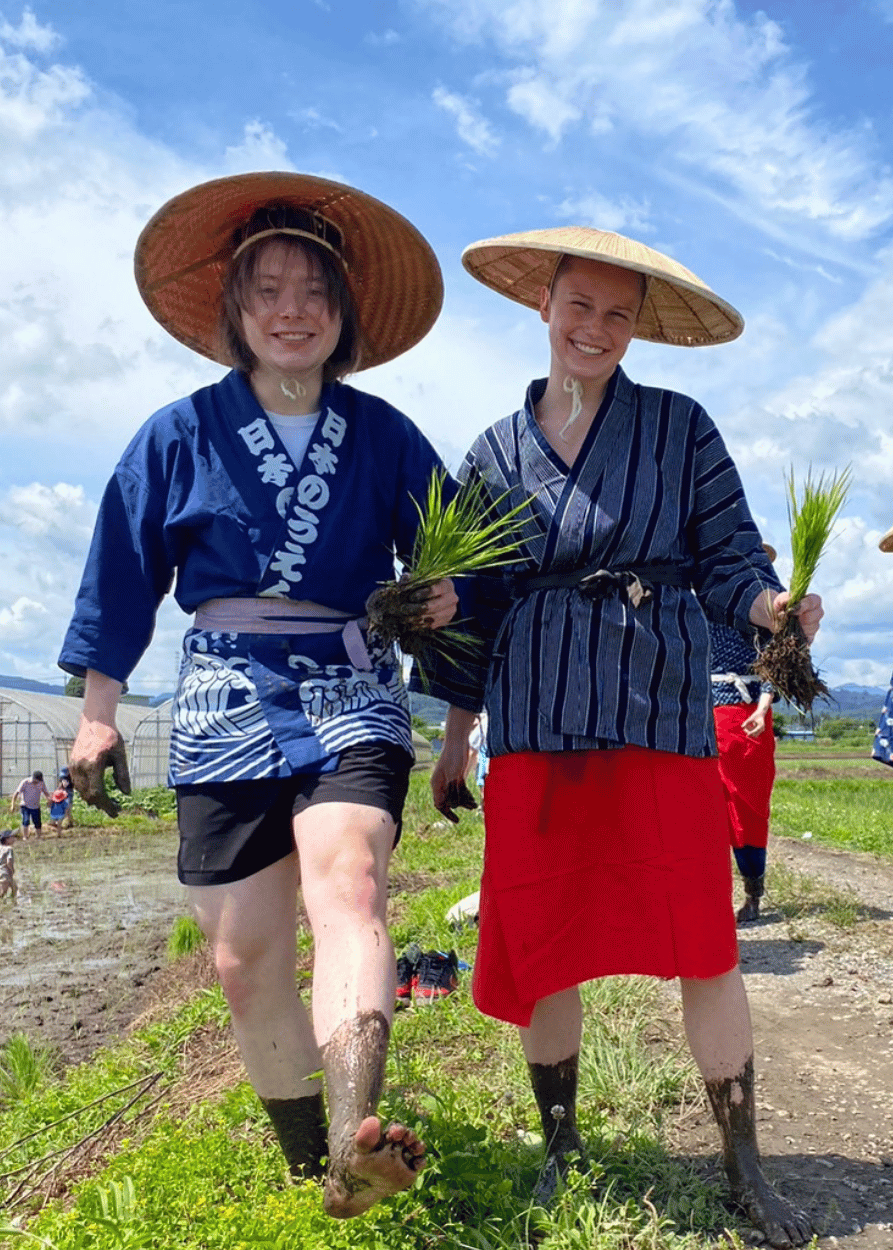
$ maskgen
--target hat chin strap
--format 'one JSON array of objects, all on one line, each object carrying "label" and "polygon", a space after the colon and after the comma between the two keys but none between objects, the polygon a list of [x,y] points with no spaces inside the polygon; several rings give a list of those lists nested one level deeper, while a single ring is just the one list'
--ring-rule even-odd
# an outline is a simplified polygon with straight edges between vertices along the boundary
[{"label": "hat chin strap", "polygon": [[295,378],[289,379],[284,377],[280,382],[280,389],[284,396],[295,402],[300,398],[305,398],[308,392],[306,387]]},{"label": "hat chin strap", "polygon": [[559,436],[566,441],[566,433],[579,417],[583,410],[583,388],[581,382],[575,377],[569,376],[564,379],[563,386],[564,392],[572,396],[570,416],[562,428]]}]

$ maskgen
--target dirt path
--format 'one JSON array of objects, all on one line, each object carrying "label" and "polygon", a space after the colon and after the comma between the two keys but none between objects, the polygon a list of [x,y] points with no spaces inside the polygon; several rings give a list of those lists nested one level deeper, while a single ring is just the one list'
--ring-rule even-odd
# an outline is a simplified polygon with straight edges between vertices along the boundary
[{"label": "dirt path", "polygon": [[[783,918],[767,896],[764,921],[739,928],[741,960],[752,1011],[756,1044],[758,1131],[767,1169],[782,1190],[806,1209],[823,1235],[819,1245],[857,1250],[893,1250],[893,864],[873,856],[833,851],[805,842],[773,838],[769,861],[860,901],[856,921],[849,929],[830,924],[820,902],[795,919]],[[680,1152],[703,1158],[705,1171],[716,1172],[716,1134],[707,1112],[686,1118],[673,1142]]]}]

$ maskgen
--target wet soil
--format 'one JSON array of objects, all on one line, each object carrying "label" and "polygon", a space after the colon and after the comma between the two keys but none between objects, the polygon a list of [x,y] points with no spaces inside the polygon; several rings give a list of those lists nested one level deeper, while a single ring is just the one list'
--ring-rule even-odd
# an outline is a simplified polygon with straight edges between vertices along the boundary
[{"label": "wet soil", "polygon": [[[764,919],[739,928],[739,946],[755,1034],[758,1133],[767,1173],[780,1190],[810,1214],[822,1247],[845,1247],[849,1250],[893,1250],[893,863],[871,855],[840,852],[789,839],[771,839],[769,861],[860,902],[855,923],[845,929],[830,923],[820,902],[795,919],[786,918],[774,904],[770,890],[763,903]],[[716,1130],[705,1102],[685,1112],[673,1133],[672,1146],[680,1154],[695,1158],[703,1173],[720,1178]],[[679,1020],[673,989],[667,989],[667,1000]]]},{"label": "wet soil", "polygon": [[163,978],[168,965],[166,944],[174,920],[186,913],[183,887],[177,882],[175,868],[177,837],[173,827],[161,826],[157,834],[112,834],[78,830],[57,838],[45,836],[15,843],[16,873],[19,889],[17,904],[0,899],[0,1043],[16,1031],[55,1046],[64,1065],[86,1060],[97,1047],[117,1039],[144,1007],[152,979]]}]

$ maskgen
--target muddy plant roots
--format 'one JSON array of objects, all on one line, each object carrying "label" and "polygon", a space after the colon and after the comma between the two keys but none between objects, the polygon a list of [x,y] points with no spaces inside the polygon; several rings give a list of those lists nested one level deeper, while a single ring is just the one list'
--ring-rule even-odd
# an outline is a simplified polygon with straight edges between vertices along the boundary
[{"label": "muddy plant roots", "polygon": [[797,616],[789,613],[778,631],[762,649],[753,665],[753,670],[763,681],[770,682],[780,695],[803,712],[809,712],[816,699],[829,697],[828,688],[813,665],[809,646]]}]

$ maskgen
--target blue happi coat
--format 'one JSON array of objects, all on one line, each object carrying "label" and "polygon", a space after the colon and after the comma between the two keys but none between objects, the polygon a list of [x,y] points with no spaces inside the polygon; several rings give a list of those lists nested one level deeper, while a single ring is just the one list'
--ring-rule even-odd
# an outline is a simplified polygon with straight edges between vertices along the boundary
[{"label": "blue happi coat", "polygon": [[[410,555],[419,519],[413,500],[424,501],[431,473],[443,467],[433,447],[406,417],[382,400],[338,383],[323,387],[319,417],[302,464],[294,465],[242,374],[233,371],[217,383],[161,410],[139,431],[123,455],[104,494],[75,610],[59,659],[62,669],[81,676],[89,667],[123,682],[149,645],[158,604],[170,588],[187,614],[209,599],[266,596],[311,601],[359,617],[375,585],[394,578],[396,559]],[[357,669],[348,658],[341,634],[267,635],[192,629],[185,634],[171,743],[171,784],[193,784],[280,776],[335,767],[339,751],[359,741],[389,741],[412,751],[408,705],[396,652],[367,639],[372,670]]]},{"label": "blue happi coat", "polygon": [[762,590],[782,590],[749,511],[738,474],[714,424],[701,406],[682,394],[634,384],[617,368],[573,466],[569,469],[546,440],[536,421],[535,406],[545,389],[545,379],[530,384],[524,406],[483,433],[471,447],[459,476],[482,485],[487,498],[503,511],[532,499],[514,578],[586,568],[636,571],[658,563],[686,570],[691,586],[655,585],[652,598],[635,608],[623,592],[593,600],[576,588],[549,588],[511,594],[506,577],[477,579],[477,624],[484,641],[477,663],[439,666],[430,692],[459,707],[489,711],[488,754],[599,749],[633,745],[698,757],[716,754],[706,615],[740,630],[749,629],[749,607]]}]

